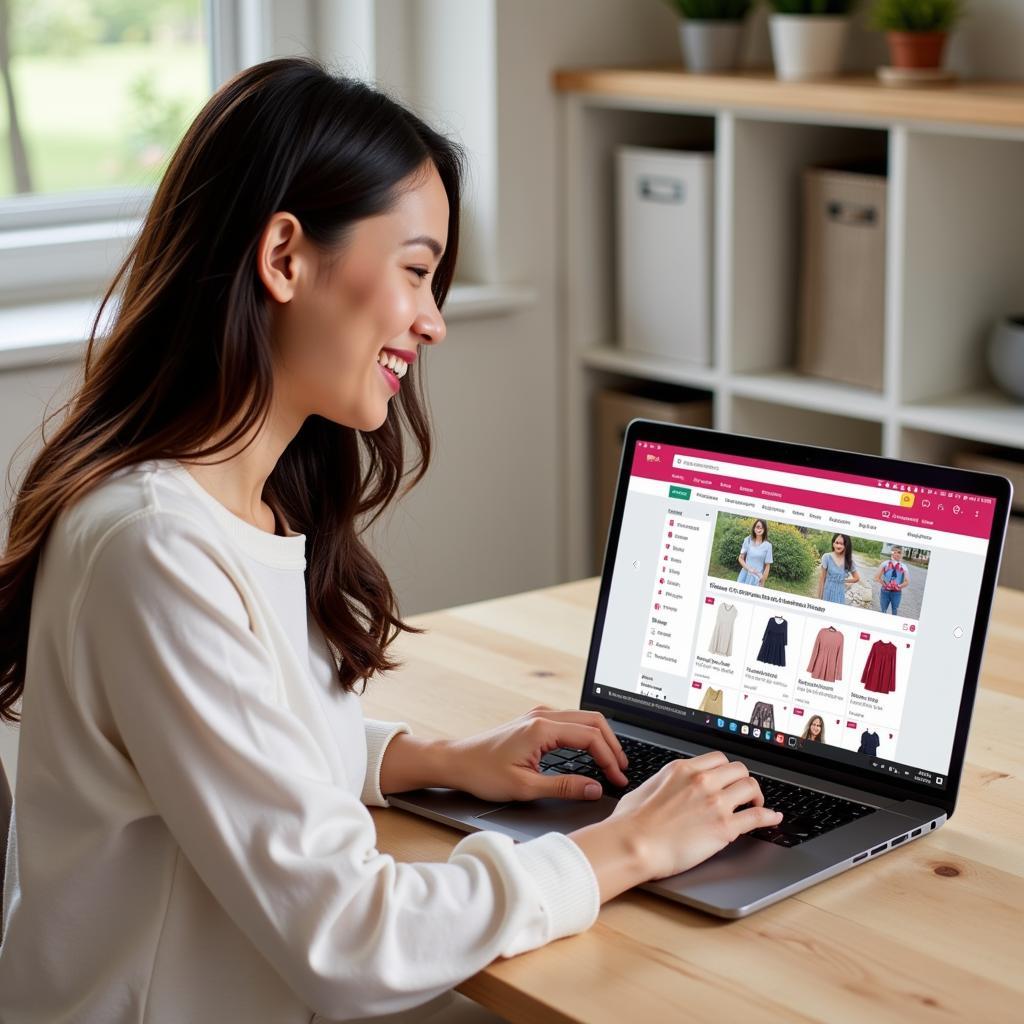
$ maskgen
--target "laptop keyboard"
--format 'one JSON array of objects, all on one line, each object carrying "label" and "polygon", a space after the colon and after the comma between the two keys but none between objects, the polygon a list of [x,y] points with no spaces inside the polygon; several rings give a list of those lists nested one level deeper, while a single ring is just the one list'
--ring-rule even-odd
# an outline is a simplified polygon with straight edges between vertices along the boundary
[{"label": "laptop keyboard", "polygon": [[[783,820],[778,827],[756,829],[747,835],[785,847],[792,847],[825,834],[836,828],[874,812],[873,807],[751,772],[751,776],[759,783],[765,800],[765,806],[783,812]],[[544,774],[581,774],[600,782],[606,795],[617,799],[635,789],[669,762],[687,755],[625,736],[617,736],[629,762],[625,773],[629,781],[623,788],[610,782],[588,752],[572,748],[560,748],[545,754],[539,763]]]}]

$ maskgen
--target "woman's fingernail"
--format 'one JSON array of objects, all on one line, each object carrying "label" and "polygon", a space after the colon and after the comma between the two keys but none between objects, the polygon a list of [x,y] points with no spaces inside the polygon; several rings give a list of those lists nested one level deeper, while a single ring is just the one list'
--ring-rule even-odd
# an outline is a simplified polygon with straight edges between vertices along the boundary
[{"label": "woman's fingernail", "polygon": [[584,793],[587,798],[594,798],[600,796],[602,791],[600,785],[596,783],[589,783],[585,786]]}]

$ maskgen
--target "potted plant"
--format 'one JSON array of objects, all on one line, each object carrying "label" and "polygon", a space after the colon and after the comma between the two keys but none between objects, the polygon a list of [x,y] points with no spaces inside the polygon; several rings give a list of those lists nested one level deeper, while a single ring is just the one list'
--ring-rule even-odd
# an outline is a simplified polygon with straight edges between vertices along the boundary
[{"label": "potted plant", "polygon": [[870,18],[875,28],[886,33],[892,67],[903,69],[937,69],[941,66],[945,44],[950,30],[963,13],[963,0],[876,0]]},{"label": "potted plant", "polygon": [[685,66],[690,71],[704,73],[734,70],[739,66],[743,21],[753,4],[753,0],[666,0],[670,7],[681,16],[680,35]]},{"label": "potted plant", "polygon": [[829,77],[838,74],[842,64],[843,48],[850,21],[849,13],[856,0],[768,0],[772,9],[769,25],[777,78],[788,80],[802,80]]}]

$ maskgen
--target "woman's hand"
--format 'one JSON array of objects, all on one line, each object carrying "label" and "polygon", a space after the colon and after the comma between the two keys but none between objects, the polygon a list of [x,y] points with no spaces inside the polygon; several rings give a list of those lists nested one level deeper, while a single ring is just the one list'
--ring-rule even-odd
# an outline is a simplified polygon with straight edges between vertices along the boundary
[{"label": "woman's hand", "polygon": [[781,813],[765,808],[761,789],[742,762],[729,760],[721,751],[714,751],[699,756],[671,761],[633,791],[621,797],[606,822],[609,826],[620,825],[635,842],[643,868],[643,881],[667,877],[699,864],[743,834],[757,828],[777,826],[782,820]]},{"label": "woman's hand", "polygon": [[622,770],[627,764],[627,758],[605,717],[598,712],[575,710],[558,711],[539,705],[514,720],[477,735],[449,742],[447,762],[449,784],[480,798],[493,801],[530,800],[542,797],[556,797],[568,799],[594,799],[602,796],[601,786],[594,780],[578,775],[541,774],[539,762],[544,753],[562,747],[586,750],[609,780],[620,787],[629,783]]}]

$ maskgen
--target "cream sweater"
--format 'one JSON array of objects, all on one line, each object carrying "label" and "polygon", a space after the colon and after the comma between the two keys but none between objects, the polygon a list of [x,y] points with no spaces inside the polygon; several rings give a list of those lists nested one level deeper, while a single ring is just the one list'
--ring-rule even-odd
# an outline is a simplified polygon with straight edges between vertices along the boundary
[{"label": "cream sweater", "polygon": [[273,536],[234,516],[175,461],[151,461],[120,471],[60,516],[46,542],[34,590],[13,821],[8,852],[0,959],[0,1019],[4,1022],[284,1024],[395,1013],[433,999],[490,963],[588,928],[597,919],[600,892],[590,863],[572,839],[554,832],[520,844],[495,831],[463,836],[445,863],[402,863],[378,851],[370,806],[389,806],[378,785],[385,745],[409,725],[364,719],[359,698],[339,690],[323,635],[306,613],[304,535]]}]

